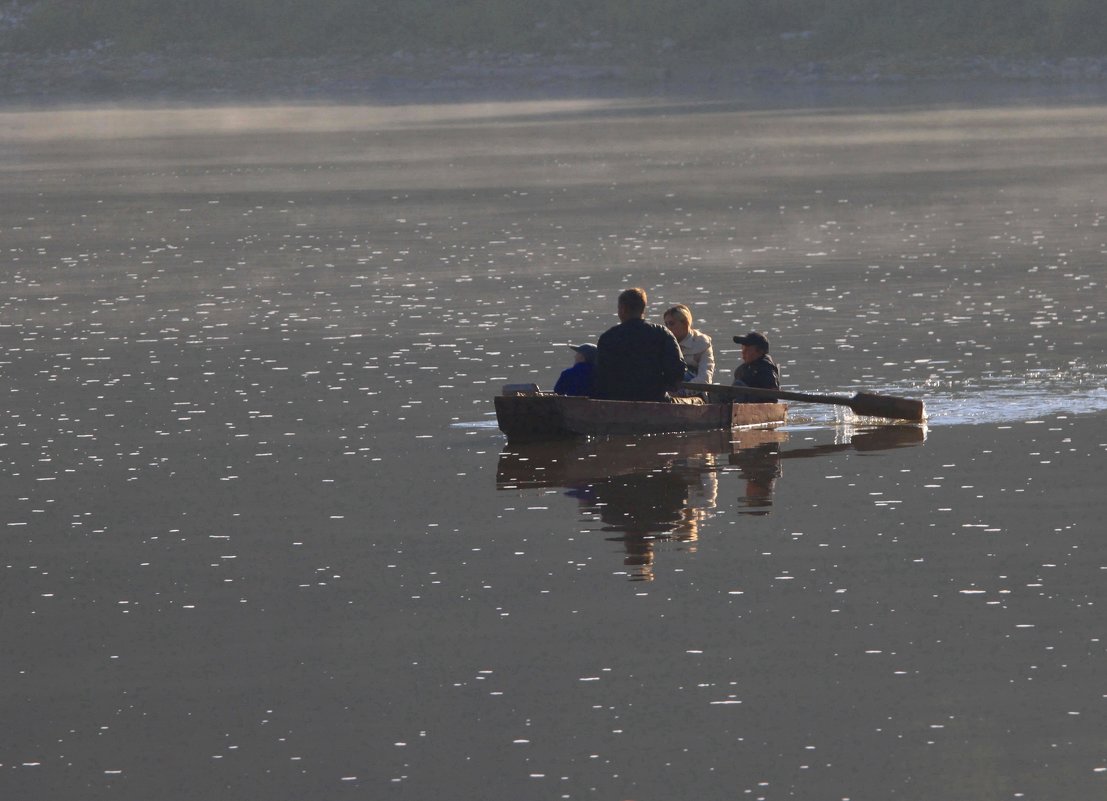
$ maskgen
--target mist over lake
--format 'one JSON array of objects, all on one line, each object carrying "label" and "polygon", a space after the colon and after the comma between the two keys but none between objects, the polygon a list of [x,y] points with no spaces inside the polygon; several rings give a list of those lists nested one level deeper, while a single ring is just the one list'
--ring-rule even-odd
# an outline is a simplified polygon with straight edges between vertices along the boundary
[{"label": "mist over lake", "polygon": [[[13,799],[370,798],[1100,798],[1107,770],[1100,721],[1105,695],[1107,556],[1101,543],[1107,373],[1105,319],[1107,108],[1097,103],[808,105],[591,99],[439,105],[61,109],[0,112],[0,370],[5,410],[0,448],[5,722],[0,739],[0,796]],[[825,406],[792,404],[789,424],[775,431],[611,439],[526,447],[504,441],[491,402],[504,383],[552,385],[579,345],[616,323],[615,298],[628,285],[647,289],[650,320],[680,301],[714,340],[723,383],[739,361],[733,334],[766,331],[788,389],[828,393],[881,392],[925,400],[930,418],[922,428],[877,424]]]}]

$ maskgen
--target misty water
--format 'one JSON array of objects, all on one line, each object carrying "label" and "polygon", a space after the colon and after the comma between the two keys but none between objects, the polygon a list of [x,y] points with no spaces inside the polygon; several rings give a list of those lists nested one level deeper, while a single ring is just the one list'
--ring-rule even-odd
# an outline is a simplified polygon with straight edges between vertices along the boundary
[{"label": "misty water", "polygon": [[[889,799],[1093,799],[1107,794],[1107,555],[1103,472],[1106,444],[1107,107],[1093,104],[759,110],[736,104],[588,101],[443,106],[72,110],[0,113],[0,310],[3,731],[0,735],[0,797],[7,799]],[[715,341],[723,381],[738,361],[733,334],[765,330],[789,389],[849,394],[862,389],[925,400],[926,426],[875,424],[833,407],[793,404],[789,425],[775,431],[508,445],[496,427],[491,399],[503,383],[552,384],[580,344],[614,324],[617,292],[636,284],[650,292],[650,315],[683,301]]]}]

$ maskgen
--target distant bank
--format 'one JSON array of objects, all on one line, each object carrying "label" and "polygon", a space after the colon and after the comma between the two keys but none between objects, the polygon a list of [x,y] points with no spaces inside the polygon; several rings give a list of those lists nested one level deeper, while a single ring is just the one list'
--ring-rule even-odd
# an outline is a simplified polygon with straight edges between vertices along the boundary
[{"label": "distant bank", "polygon": [[433,102],[587,96],[727,96],[745,93],[843,87],[900,88],[906,93],[935,84],[984,83],[1016,89],[1020,86],[1056,87],[1062,94],[1076,86],[1107,93],[1107,57],[1040,58],[917,56],[757,62],[691,53],[672,53],[648,63],[615,53],[559,55],[442,51],[420,53],[399,51],[378,58],[351,54],[305,57],[232,58],[191,53],[118,54],[108,49],[91,48],[55,54],[0,53],[0,104],[12,106],[102,102],[143,103],[277,101],[320,102]]}]

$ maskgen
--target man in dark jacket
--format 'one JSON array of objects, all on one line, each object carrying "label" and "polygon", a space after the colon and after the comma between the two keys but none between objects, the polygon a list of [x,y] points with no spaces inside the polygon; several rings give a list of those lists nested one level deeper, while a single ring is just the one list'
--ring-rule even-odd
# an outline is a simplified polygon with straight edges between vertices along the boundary
[{"label": "man in dark jacket", "polygon": [[[733,386],[744,386],[768,389],[780,389],[779,368],[768,354],[769,342],[761,332],[750,332],[741,336],[734,336],[734,342],[741,345],[741,363],[735,371]],[[774,403],[774,399],[748,396],[733,398],[738,402],[763,402]]]},{"label": "man in dark jacket", "polygon": [[616,400],[653,401],[661,402],[669,400],[667,392],[676,388],[684,375],[685,367],[677,341],[665,327],[644,321],[647,298],[645,291],[639,288],[632,288],[620,293],[618,300],[618,315],[621,322],[599,337],[593,397]]}]

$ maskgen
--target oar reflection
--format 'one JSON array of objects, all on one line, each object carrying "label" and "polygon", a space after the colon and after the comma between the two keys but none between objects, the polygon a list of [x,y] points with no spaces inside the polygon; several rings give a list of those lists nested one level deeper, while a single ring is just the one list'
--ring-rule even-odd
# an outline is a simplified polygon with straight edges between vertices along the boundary
[{"label": "oar reflection", "polygon": [[702,521],[713,515],[718,504],[719,474],[736,472],[743,482],[737,505],[739,514],[763,515],[771,513],[776,482],[783,476],[782,460],[817,456],[844,450],[877,450],[920,444],[925,440],[925,429],[917,426],[880,426],[853,433],[846,442],[787,449],[789,433],[781,430],[745,430],[741,431],[509,444],[500,455],[497,473],[497,489],[515,490],[559,488],[578,501],[581,514],[598,523],[610,541],[621,543],[630,580],[653,580],[652,566],[659,546],[666,543],[674,550],[695,551]]}]

